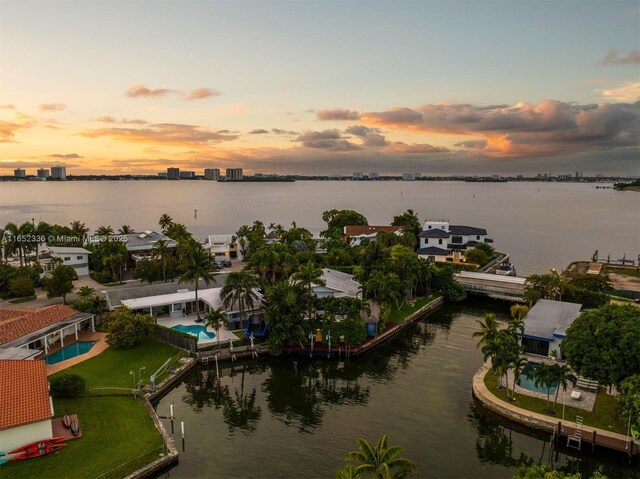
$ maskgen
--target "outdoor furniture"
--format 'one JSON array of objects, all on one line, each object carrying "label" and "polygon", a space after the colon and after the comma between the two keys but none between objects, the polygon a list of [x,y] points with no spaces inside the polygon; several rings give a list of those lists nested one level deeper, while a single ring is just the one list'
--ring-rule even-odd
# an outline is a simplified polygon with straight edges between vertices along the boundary
[{"label": "outdoor furniture", "polygon": [[578,391],[573,390],[571,394],[571,398],[576,400],[580,400],[581,396],[581,393]]}]

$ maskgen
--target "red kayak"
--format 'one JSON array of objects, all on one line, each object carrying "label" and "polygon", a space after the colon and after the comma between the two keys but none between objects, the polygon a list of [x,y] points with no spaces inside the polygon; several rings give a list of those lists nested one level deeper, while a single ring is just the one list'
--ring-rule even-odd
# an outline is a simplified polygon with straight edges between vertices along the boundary
[{"label": "red kayak", "polygon": [[8,454],[14,454],[27,453],[31,451],[37,451],[37,450],[52,446],[64,440],[64,437],[55,437],[53,438],[40,440],[23,446],[15,449],[9,452]]},{"label": "red kayak", "polygon": [[66,446],[66,444],[59,444],[55,444],[45,445],[39,448],[34,448],[18,453],[9,460],[12,461],[24,460],[42,456],[55,452]]}]

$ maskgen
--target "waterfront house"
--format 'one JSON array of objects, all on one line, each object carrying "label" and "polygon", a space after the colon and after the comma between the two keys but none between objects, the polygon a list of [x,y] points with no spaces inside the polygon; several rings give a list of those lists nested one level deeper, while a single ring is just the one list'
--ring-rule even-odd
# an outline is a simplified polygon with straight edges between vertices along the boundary
[{"label": "waterfront house", "polygon": [[521,337],[523,347],[526,353],[535,355],[556,357],[558,359],[562,359],[560,346],[566,335],[566,331],[572,323],[580,314],[581,304],[541,299],[533,306],[524,319],[524,333]]},{"label": "waterfront house", "polygon": [[[141,233],[120,234],[111,236],[113,240],[121,242],[125,245],[128,254],[125,266],[125,270],[134,270],[138,261],[148,259],[153,256],[153,248],[159,240],[164,240],[169,248],[177,248],[177,242],[163,234],[152,230],[146,230]],[[97,237],[90,237],[89,244],[98,244],[101,239]]]},{"label": "waterfront house", "polygon": [[477,227],[458,225],[450,225],[449,221],[443,220],[426,220],[423,227],[423,231],[419,235],[419,247],[416,252],[420,257],[428,260],[437,262],[454,261],[456,262],[464,260],[464,252],[469,248],[481,243],[493,243],[492,239],[488,238],[486,229]]},{"label": "waterfront house", "polygon": [[279,234],[275,231],[270,231],[269,233],[264,236],[264,243],[267,244],[275,244],[280,242],[281,238]]},{"label": "waterfront house", "polygon": [[54,413],[53,403],[49,394],[49,386],[47,378],[46,365],[44,361],[15,360],[0,360],[0,407],[2,412],[0,416],[0,450],[9,451],[30,443],[44,439],[49,439],[53,437],[52,420]]},{"label": "waterfront house", "polygon": [[62,264],[73,267],[78,277],[89,275],[89,256],[91,252],[81,247],[72,247],[46,246],[40,258],[42,264],[45,272],[53,271],[54,266],[53,259],[58,259],[62,261]]},{"label": "waterfront house", "polygon": [[360,225],[352,225],[350,226],[345,226],[343,232],[348,241],[350,241],[353,246],[359,246],[365,238],[370,241],[374,240],[379,232],[383,231],[400,235],[403,229],[399,226],[382,226]]},{"label": "waterfront house", "polygon": [[229,260],[232,259],[238,259],[242,260],[242,252],[235,235],[229,234],[225,234],[221,235],[209,235],[208,238],[207,244],[204,248],[208,249],[215,261]]},{"label": "waterfront house", "polygon": [[351,274],[346,273],[327,268],[323,268],[322,273],[322,279],[326,285],[316,285],[312,286],[313,293],[317,298],[334,297],[338,298],[341,297],[362,298],[362,288],[361,284],[354,280]]},{"label": "waterfront house", "polygon": [[[95,331],[95,315],[87,313],[82,313],[66,305],[54,305],[37,308],[8,308],[0,309],[0,354],[4,357],[19,357],[24,360],[33,357],[43,352],[47,355],[50,348],[58,346],[64,347],[65,342],[77,341],[79,333],[85,330]],[[22,348],[22,355],[18,355],[13,348]]]}]

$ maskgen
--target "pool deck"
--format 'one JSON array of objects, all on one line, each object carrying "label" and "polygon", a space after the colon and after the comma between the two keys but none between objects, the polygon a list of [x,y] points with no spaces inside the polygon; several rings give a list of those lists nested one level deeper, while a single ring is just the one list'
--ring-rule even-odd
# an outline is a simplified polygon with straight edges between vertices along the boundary
[{"label": "pool deck", "polygon": [[[177,318],[158,318],[158,324],[165,327],[171,328],[178,325],[187,326],[204,326],[204,323],[200,323],[196,322],[197,317],[195,314]],[[227,342],[230,340],[235,341],[239,339],[234,333],[225,329],[218,330],[220,342]],[[218,337],[208,341],[198,341],[198,346],[205,346],[218,343]],[[208,326],[205,331],[215,334],[217,333]]]},{"label": "pool deck", "polygon": [[[47,375],[51,375],[75,365],[94,357],[95,357],[109,347],[106,341],[107,333],[99,332],[82,332],[78,334],[78,341],[96,341],[96,344],[87,352],[78,356],[56,363],[52,365],[47,365]],[[66,340],[65,347],[75,343],[75,338],[71,341]],[[49,351],[50,354],[60,349],[60,347]]]}]

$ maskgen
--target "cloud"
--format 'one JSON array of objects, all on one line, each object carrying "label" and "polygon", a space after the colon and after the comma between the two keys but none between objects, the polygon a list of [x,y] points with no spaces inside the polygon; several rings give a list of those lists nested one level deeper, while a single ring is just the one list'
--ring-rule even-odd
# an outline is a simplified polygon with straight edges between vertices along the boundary
[{"label": "cloud", "polygon": [[106,123],[110,123],[131,124],[144,125],[148,123],[147,121],[140,119],[131,119],[123,118],[120,120],[112,116],[102,116],[95,119],[95,121]]},{"label": "cloud", "polygon": [[42,111],[51,111],[53,112],[58,111],[62,111],[66,109],[66,105],[59,103],[45,103],[39,105],[39,110]]},{"label": "cloud", "polygon": [[129,142],[158,143],[179,146],[187,146],[191,147],[200,146],[210,146],[222,142],[234,140],[239,136],[229,133],[228,130],[221,130],[217,131],[198,126],[181,124],[164,123],[150,125],[145,128],[108,128],[89,130],[82,132],[81,135],[89,138],[110,137],[117,140]]},{"label": "cloud", "polygon": [[[335,109],[321,110],[316,112],[317,119],[322,121],[337,120],[357,120],[360,118],[360,114],[358,112],[346,109],[340,109]],[[312,112],[314,110],[309,110]]]},{"label": "cloud", "polygon": [[386,151],[395,153],[416,154],[445,153],[451,151],[447,148],[443,147],[437,147],[430,144],[424,143],[418,143],[408,144],[401,142],[393,142]]},{"label": "cloud", "polygon": [[20,123],[4,121],[0,121],[0,143],[14,143],[15,133],[21,130],[30,128],[32,125],[29,123]]},{"label": "cloud", "polygon": [[249,134],[265,134],[269,133],[269,131],[265,129],[254,129],[249,132]]},{"label": "cloud", "polygon": [[355,125],[348,127],[345,131],[345,133],[353,135],[363,139],[363,146],[372,147],[378,147],[385,146],[389,143],[386,140],[385,136],[381,134],[380,130],[376,128],[372,128],[361,125]]},{"label": "cloud", "polygon": [[47,156],[53,158],[70,159],[75,159],[84,158],[84,157],[75,153],[70,153],[72,154],[51,154]]},{"label": "cloud", "polygon": [[302,133],[295,141],[301,142],[305,148],[324,149],[334,151],[352,151],[360,148],[344,138],[339,130],[335,129],[327,129],[329,130],[317,131],[313,131],[309,130]]},{"label": "cloud", "polygon": [[173,90],[165,88],[161,88],[151,89],[145,85],[139,84],[140,85],[135,85],[129,88],[125,93],[128,96],[134,98],[142,97],[147,98],[155,98],[164,97],[170,93],[174,92]]},{"label": "cloud", "polygon": [[0,104],[0,109],[9,109],[14,110],[15,108],[16,107],[12,104]]},{"label": "cloud", "polygon": [[276,128],[272,128],[271,131],[273,134],[280,135],[299,135],[299,132],[287,130],[280,129]]},{"label": "cloud", "polygon": [[620,51],[615,49],[610,49],[602,61],[597,63],[605,66],[610,65],[623,65],[632,64],[636,65],[640,64],[640,50],[636,50],[630,51],[627,55],[623,56],[620,55]]},{"label": "cloud", "polygon": [[220,92],[216,90],[211,88],[200,87],[190,91],[186,96],[186,100],[193,100],[204,99],[220,95]]},{"label": "cloud", "polygon": [[608,99],[623,102],[636,102],[640,100],[640,82],[636,82],[632,83],[629,83],[619,87],[610,89],[604,89],[599,91],[601,96]]}]

